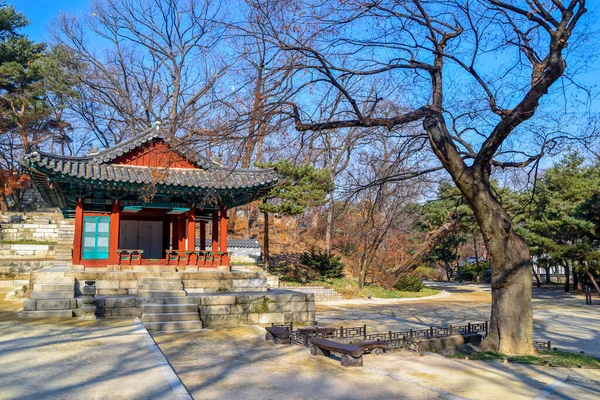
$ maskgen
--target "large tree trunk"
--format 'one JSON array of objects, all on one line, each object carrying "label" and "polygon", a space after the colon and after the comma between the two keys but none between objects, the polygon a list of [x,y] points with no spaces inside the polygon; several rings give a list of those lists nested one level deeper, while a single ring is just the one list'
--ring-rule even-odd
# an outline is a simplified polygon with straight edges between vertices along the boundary
[{"label": "large tree trunk", "polygon": [[265,265],[268,271],[268,268],[270,263],[269,242],[269,216],[267,212],[263,212],[264,217],[263,248],[263,257]]},{"label": "large tree trunk", "polygon": [[326,232],[325,239],[325,246],[327,255],[331,254],[330,253],[331,245],[331,241],[333,225],[333,206],[334,204],[333,195],[331,195],[330,203],[327,212]]},{"label": "large tree trunk", "polygon": [[536,267],[535,267],[532,265],[533,272],[536,279],[537,285],[535,285],[539,288],[541,285],[541,278],[539,272]]},{"label": "large tree trunk", "polygon": [[444,260],[444,264],[446,272],[447,281],[450,282],[451,280],[452,273],[451,272],[451,265],[449,262],[445,261]]},{"label": "large tree trunk", "polygon": [[578,294],[583,294],[583,286],[582,277],[581,273],[574,271],[573,270],[574,283],[574,287],[575,287]]},{"label": "large tree trunk", "polygon": [[8,206],[5,191],[4,173],[5,172],[0,169],[0,212],[5,212],[8,210]]},{"label": "large tree trunk", "polygon": [[368,269],[368,264],[367,260],[368,256],[369,255],[363,254],[360,259],[359,264],[359,288],[361,291],[364,287],[366,282],[366,278]]},{"label": "large tree trunk", "polygon": [[[533,314],[531,302],[532,280],[532,264],[529,249],[524,240],[514,232],[511,219],[493,194],[489,180],[491,169],[491,156],[487,162],[466,166],[452,139],[441,113],[426,117],[423,125],[429,136],[433,151],[446,169],[472,209],[482,234],[490,258],[491,270],[492,304],[489,328],[489,334],[482,344],[482,349],[509,354],[534,354],[533,337]],[[441,81],[436,83],[439,94],[438,105],[441,111]]]},{"label": "large tree trunk", "polygon": [[531,302],[532,290],[532,263],[528,246],[523,239],[512,230],[512,223],[508,215],[490,193],[486,193],[488,199],[483,201],[479,196],[475,200],[475,214],[482,229],[482,233],[490,256],[491,268],[492,304],[489,333],[481,346],[483,350],[499,352],[505,354],[533,354],[533,314]]},{"label": "large tree trunk", "polygon": [[593,275],[588,271],[587,273],[590,280],[594,286],[599,296],[600,296],[600,288]]}]

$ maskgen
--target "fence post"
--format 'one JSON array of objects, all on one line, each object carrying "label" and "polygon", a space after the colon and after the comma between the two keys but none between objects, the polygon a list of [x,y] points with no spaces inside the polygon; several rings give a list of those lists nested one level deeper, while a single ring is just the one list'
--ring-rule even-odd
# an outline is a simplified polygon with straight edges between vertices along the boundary
[{"label": "fence post", "polygon": [[551,351],[551,341],[548,341],[547,343],[548,347],[548,351]]},{"label": "fence post", "polygon": [[344,336],[344,329],[342,325],[340,328],[340,338],[343,338]]},{"label": "fence post", "polygon": [[367,332],[366,324],[364,324],[363,327],[363,336],[364,340],[366,340]]},{"label": "fence post", "polygon": [[392,331],[390,331],[388,332],[389,338],[389,340],[392,340]]},{"label": "fence post", "polygon": [[488,335],[488,322],[486,319],[485,324],[485,334],[487,338]]},{"label": "fence post", "polygon": [[450,336],[453,335],[453,326],[451,325],[449,325],[449,334]]},{"label": "fence post", "polygon": [[471,333],[471,324],[469,321],[468,326],[468,333]]},{"label": "fence post", "polygon": [[413,336],[413,331],[411,328],[409,332],[409,337],[412,338]]}]

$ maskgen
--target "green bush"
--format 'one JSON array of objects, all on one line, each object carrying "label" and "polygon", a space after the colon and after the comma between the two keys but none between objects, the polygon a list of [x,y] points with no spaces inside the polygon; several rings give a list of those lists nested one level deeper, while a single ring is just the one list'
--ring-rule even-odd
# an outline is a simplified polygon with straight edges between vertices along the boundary
[{"label": "green bush", "polygon": [[413,273],[422,279],[433,280],[437,279],[438,275],[437,269],[434,267],[429,266],[425,265],[419,265]]},{"label": "green bush", "polygon": [[419,277],[414,275],[410,275],[401,275],[394,287],[398,290],[401,291],[413,292],[417,292],[421,291],[424,287],[423,283]]},{"label": "green bush", "polygon": [[466,281],[480,281],[486,279],[487,270],[490,266],[489,262],[485,261],[480,261],[476,264],[467,263],[461,267],[462,269],[462,279]]},{"label": "green bush", "polygon": [[315,270],[320,274],[321,278],[328,279],[342,277],[345,266],[343,262],[341,262],[341,256],[335,255],[331,253],[329,255],[324,251],[317,250],[313,248],[307,252],[303,252],[300,256],[300,263],[307,267]]}]

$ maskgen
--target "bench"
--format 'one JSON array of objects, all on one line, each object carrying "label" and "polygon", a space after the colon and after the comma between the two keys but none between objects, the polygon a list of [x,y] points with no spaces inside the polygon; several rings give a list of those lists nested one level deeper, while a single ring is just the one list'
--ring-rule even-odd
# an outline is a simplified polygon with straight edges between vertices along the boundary
[{"label": "bench", "polygon": [[265,335],[265,340],[270,342],[272,339],[275,344],[291,344],[291,331],[283,327],[273,325],[265,328],[267,332]]},{"label": "bench", "polygon": [[328,357],[330,356],[332,352],[341,354],[341,365],[344,367],[363,367],[363,356],[364,350],[360,345],[354,344],[346,344],[340,343],[327,339],[316,339],[312,339],[310,349],[312,356],[321,355]]}]

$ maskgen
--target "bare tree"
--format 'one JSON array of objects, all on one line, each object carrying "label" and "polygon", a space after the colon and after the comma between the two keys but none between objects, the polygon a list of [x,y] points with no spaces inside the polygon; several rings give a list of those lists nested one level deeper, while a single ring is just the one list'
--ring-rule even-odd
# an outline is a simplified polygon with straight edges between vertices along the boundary
[{"label": "bare tree", "polygon": [[[489,333],[483,348],[508,353],[530,354],[534,352],[531,298],[531,261],[527,244],[513,231],[511,219],[495,197],[490,185],[490,175],[495,167],[503,168],[532,166],[571,136],[563,132],[558,121],[552,119],[530,120],[537,113],[565,113],[563,95],[573,86],[571,76],[565,75],[568,44],[575,50],[583,36],[573,34],[586,10],[584,0],[542,2],[535,0],[525,0],[509,3],[498,0],[464,1],[385,0],[351,1],[337,3],[295,2],[287,9],[285,2],[267,1],[262,4],[265,26],[270,28],[269,40],[297,57],[294,62],[281,67],[296,72],[292,81],[296,95],[287,101],[298,131],[319,131],[355,127],[381,127],[390,129],[421,124],[424,136],[439,163],[400,174],[393,179],[406,179],[443,168],[452,178],[473,210],[489,253],[492,266],[492,308]],[[311,120],[315,103],[322,104],[316,96],[337,91],[344,99],[344,107],[327,120]],[[400,105],[398,113],[389,117],[380,111],[384,99]],[[557,94],[551,89],[561,77],[565,77],[562,90]],[[378,91],[370,90],[377,79]],[[280,12],[267,11],[278,5]],[[423,142],[415,139],[414,144],[419,147]]]},{"label": "bare tree", "polygon": [[[398,144],[396,139],[382,134],[379,139],[361,149],[359,158],[353,166],[353,172],[348,184],[348,189],[354,188],[352,197],[346,199],[348,209],[358,216],[354,230],[358,246],[357,252],[358,262],[359,288],[364,288],[368,275],[373,269],[373,263],[380,258],[378,254],[385,251],[386,244],[392,233],[400,231],[401,225],[410,226],[416,214],[416,203],[422,191],[422,182],[417,178],[410,181],[391,181],[387,177],[395,175],[401,170],[411,170],[414,166],[415,159],[399,164],[397,160]],[[380,181],[384,183],[363,188],[364,179],[371,181]]]},{"label": "bare tree", "polygon": [[173,134],[186,133],[190,136],[212,130],[216,121],[215,100],[226,98],[227,93],[219,82],[232,61],[219,50],[225,28],[225,11],[219,1],[175,0],[108,0],[91,4],[91,13],[80,18],[73,15],[61,14],[54,25],[53,35],[56,46],[62,47],[70,62],[77,66],[78,96],[74,97],[70,106],[103,147],[109,146],[137,133],[142,128],[149,127],[156,120],[168,120],[166,127]]}]

